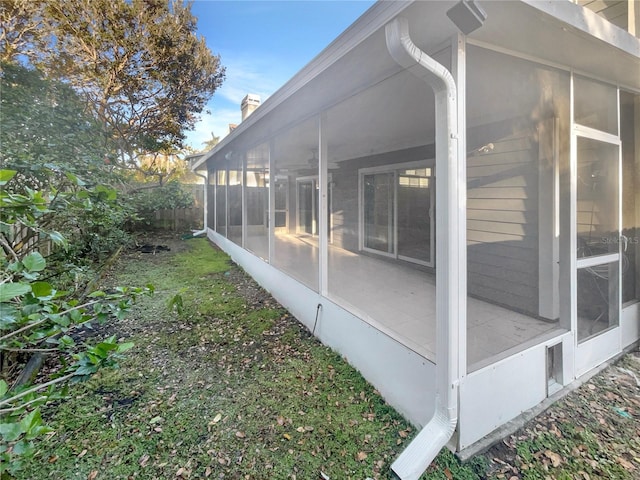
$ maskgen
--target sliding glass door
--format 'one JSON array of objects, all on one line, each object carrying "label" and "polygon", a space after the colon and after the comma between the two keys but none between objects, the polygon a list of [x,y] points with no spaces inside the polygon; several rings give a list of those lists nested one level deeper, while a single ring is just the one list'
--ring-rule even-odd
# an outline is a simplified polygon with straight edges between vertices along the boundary
[{"label": "sliding glass door", "polygon": [[434,182],[432,175],[432,168],[426,167],[422,164],[403,168],[392,166],[360,170],[361,206],[361,250],[428,266],[433,266],[434,248],[434,218],[433,214]]}]

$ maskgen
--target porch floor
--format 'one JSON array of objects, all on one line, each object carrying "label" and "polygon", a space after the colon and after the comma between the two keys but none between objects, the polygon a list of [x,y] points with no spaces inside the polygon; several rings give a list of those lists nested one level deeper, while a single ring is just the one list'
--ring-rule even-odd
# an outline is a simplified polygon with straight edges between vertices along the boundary
[{"label": "porch floor", "polygon": [[[435,361],[436,347],[435,314],[435,279],[433,275],[406,263],[391,261],[373,256],[358,254],[340,248],[329,246],[329,258],[328,297],[430,361]],[[538,339],[562,332],[557,322],[543,321],[479,299],[467,297],[467,366],[472,370],[533,343]],[[318,250],[315,238],[290,235],[276,235],[274,266],[282,269],[310,287],[318,290]]]}]

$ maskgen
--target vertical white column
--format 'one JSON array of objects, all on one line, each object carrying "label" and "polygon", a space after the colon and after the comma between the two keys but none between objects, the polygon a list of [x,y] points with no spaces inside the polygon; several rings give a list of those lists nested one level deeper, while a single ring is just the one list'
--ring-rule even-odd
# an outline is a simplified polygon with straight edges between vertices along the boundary
[{"label": "vertical white column", "polygon": [[[457,251],[459,269],[458,280],[459,307],[457,320],[458,336],[458,372],[461,384],[467,373],[467,239],[466,221],[467,217],[466,148],[466,40],[464,35],[458,34],[453,36],[451,44],[452,64],[452,74],[456,83],[457,91],[457,113],[458,137],[457,148],[458,168],[457,175],[458,197],[458,211],[451,214],[457,214],[459,227],[457,247]],[[438,173],[436,170],[436,190],[438,187],[437,177]],[[438,268],[437,259],[438,253],[436,252],[436,269]]]}]

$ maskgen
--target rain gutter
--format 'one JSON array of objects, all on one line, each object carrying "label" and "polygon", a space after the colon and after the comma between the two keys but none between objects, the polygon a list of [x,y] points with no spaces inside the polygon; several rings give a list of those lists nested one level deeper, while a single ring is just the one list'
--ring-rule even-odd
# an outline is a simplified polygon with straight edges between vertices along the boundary
[{"label": "rain gutter", "polygon": [[436,192],[436,245],[438,252],[436,274],[436,390],[435,411],[431,419],[394,462],[391,467],[401,480],[418,480],[439,452],[451,439],[456,429],[458,418],[459,362],[459,327],[461,315],[465,315],[466,295],[463,248],[461,244],[465,242],[465,223],[464,198],[459,187],[464,187],[464,170],[460,164],[458,148],[457,93],[454,78],[446,68],[418,48],[410,39],[407,18],[397,17],[385,26],[387,48],[390,54],[398,64],[423,80],[432,88],[435,95],[435,134],[436,156],[435,167],[438,185]]}]

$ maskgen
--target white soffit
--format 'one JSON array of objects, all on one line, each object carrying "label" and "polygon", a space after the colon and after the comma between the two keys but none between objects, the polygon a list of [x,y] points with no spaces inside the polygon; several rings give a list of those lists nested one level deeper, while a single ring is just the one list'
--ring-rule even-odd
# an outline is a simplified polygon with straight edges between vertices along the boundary
[{"label": "white soffit", "polygon": [[612,24],[592,11],[566,0],[543,1],[537,0],[510,1],[478,0],[488,17],[484,25],[469,36],[470,41],[474,40],[537,58],[548,63],[555,64],[628,88],[640,89],[640,39]]}]

